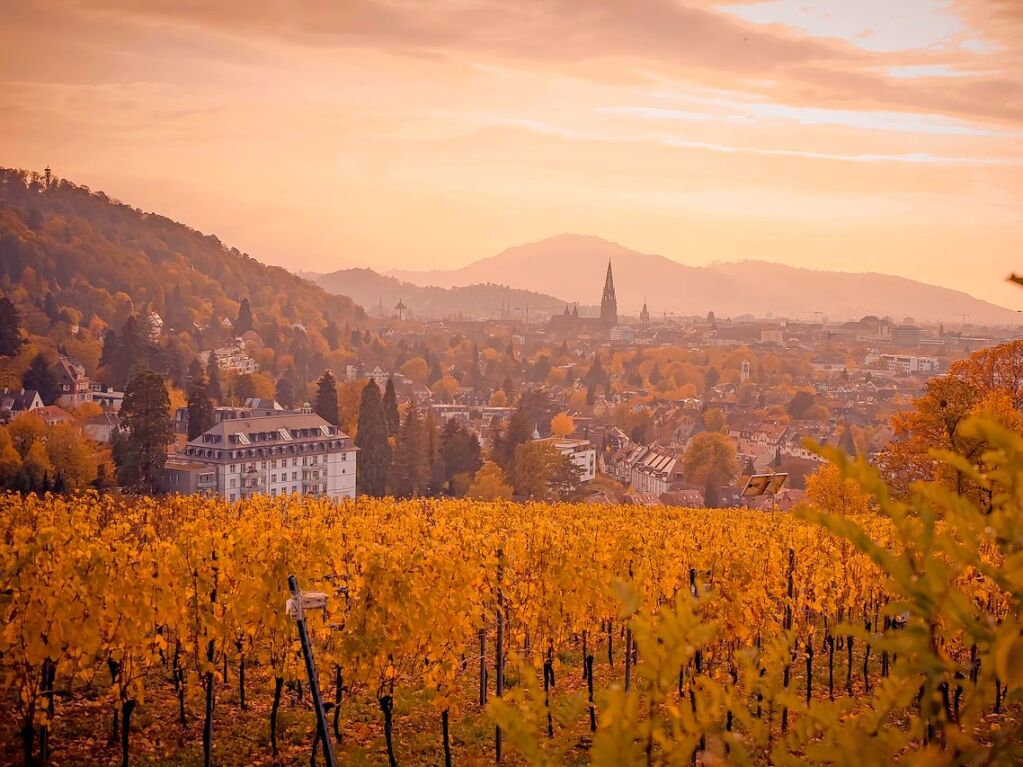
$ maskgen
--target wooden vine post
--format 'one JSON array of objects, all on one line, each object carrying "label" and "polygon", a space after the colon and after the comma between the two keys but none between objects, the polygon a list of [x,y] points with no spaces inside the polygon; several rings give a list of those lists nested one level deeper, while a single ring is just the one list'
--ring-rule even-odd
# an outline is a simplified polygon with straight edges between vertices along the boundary
[{"label": "wooden vine post", "polygon": [[[496,679],[495,684],[495,695],[499,698],[503,697],[504,687],[504,646],[505,612],[504,595],[502,581],[503,576],[504,556],[503,549],[498,549],[497,554],[497,625],[496,629],[495,664]],[[495,754],[496,762],[500,763],[502,759],[503,734],[499,724],[495,729]]]},{"label": "wooden vine post", "polygon": [[289,589],[292,597],[288,602],[288,612],[296,621],[311,694],[316,715],[318,738],[323,744],[324,756],[327,767],[336,767],[335,757],[320,689],[314,656],[305,617],[305,608],[323,608],[326,604],[326,595],[314,592],[301,593],[296,576],[292,574],[288,579]]},{"label": "wooden vine post", "polygon": [[[633,638],[631,625],[631,621],[626,621],[625,646],[625,671],[624,688],[627,693],[630,690],[633,655]],[[629,574],[630,582],[632,581],[633,573],[632,563],[630,560],[629,567]]]},{"label": "wooden vine post", "polygon": [[[795,550],[790,548],[788,554],[787,597],[784,615],[783,629],[787,633],[792,630],[793,624],[794,575],[795,561]],[[790,654],[783,671],[783,686],[787,692],[791,679],[791,657],[794,650],[790,650]],[[781,727],[782,733],[786,733],[788,729],[788,707],[784,706],[782,710]]]}]

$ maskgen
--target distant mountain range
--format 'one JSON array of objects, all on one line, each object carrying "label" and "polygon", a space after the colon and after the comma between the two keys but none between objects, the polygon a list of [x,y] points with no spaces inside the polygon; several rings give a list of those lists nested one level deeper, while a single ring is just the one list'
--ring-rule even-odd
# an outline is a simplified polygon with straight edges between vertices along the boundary
[{"label": "distant mountain range", "polygon": [[499,316],[503,310],[516,317],[525,317],[526,311],[550,314],[563,311],[566,301],[538,292],[493,284],[471,284],[450,288],[418,285],[381,274],[367,268],[350,268],[326,274],[303,272],[298,275],[315,282],[327,292],[349,297],[371,314],[381,309],[390,317],[399,301],[409,308],[413,316],[437,318],[490,318]]},{"label": "distant mountain range", "polygon": [[[651,314],[701,315],[713,310],[720,317],[770,314],[791,319],[810,319],[821,315],[834,321],[860,318],[867,315],[889,316],[899,321],[908,316],[919,322],[960,322],[965,313],[973,324],[1000,325],[1021,325],[1020,314],[955,290],[894,276],[875,273],[848,273],[799,268],[760,261],[717,263],[701,267],[688,266],[659,255],[641,253],[594,236],[564,234],[512,248],[457,269],[426,271],[392,270],[387,275],[414,285],[447,288],[489,283],[544,294],[554,290],[565,300],[592,305],[599,302],[608,260],[612,261],[620,314],[636,314],[646,301]],[[337,291],[362,301],[339,285]]]}]

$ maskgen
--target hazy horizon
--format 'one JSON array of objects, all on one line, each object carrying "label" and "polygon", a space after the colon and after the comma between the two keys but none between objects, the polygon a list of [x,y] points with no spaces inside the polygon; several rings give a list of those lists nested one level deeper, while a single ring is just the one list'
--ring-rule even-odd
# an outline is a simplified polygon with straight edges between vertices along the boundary
[{"label": "hazy horizon", "polygon": [[[323,275],[355,269],[369,269],[383,276],[392,276],[407,282],[410,273],[414,272],[427,276],[434,272],[445,273],[462,269],[519,247],[537,244],[563,237],[574,237],[585,238],[598,236],[576,232],[558,232],[531,242],[514,243],[494,253],[482,255],[445,267],[424,266],[420,267],[405,267],[384,263],[375,264],[359,259],[343,260],[329,269],[308,269],[302,266],[283,264],[291,273],[298,275]],[[856,275],[876,274],[903,277],[907,276],[875,269],[837,268],[826,268],[821,266],[788,264],[773,259],[737,256],[729,259],[717,259],[701,263],[696,263],[673,257],[670,253],[649,253],[648,255],[661,256],[685,266],[705,267],[746,262],[776,264],[798,269]],[[1015,310],[1013,305],[973,294],[955,285],[943,285],[916,277],[907,277],[921,283],[963,291],[974,297],[1003,308]],[[625,259],[620,259],[615,267],[620,279],[621,273],[627,274],[629,266]],[[626,243],[607,240],[611,244],[634,250]],[[587,305],[591,308],[600,306],[596,298]],[[587,274],[585,279],[592,282],[595,275]],[[552,290],[551,294],[556,295],[558,290]],[[421,282],[425,285],[434,283]]]},{"label": "hazy horizon", "polygon": [[607,0],[587,4],[454,2],[442,7],[368,0],[338,8],[302,1],[286,8],[267,1],[212,7],[131,0],[33,0],[8,10],[0,38],[0,164],[53,172],[210,233],[268,263],[323,273],[356,263],[382,270],[452,269],[563,232],[591,235],[690,265],[752,259],[825,270],[892,274],[957,289],[1007,308],[1019,306],[1018,289],[1005,283],[1023,240],[1023,5],[1004,0],[905,0],[899,3],[784,0],[722,2],[652,0],[623,8]]}]

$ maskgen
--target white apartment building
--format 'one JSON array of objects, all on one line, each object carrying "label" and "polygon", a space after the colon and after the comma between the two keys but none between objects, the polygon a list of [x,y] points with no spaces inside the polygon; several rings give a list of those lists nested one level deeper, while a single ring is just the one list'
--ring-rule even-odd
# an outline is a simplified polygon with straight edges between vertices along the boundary
[{"label": "white apartment building", "polygon": [[589,440],[579,439],[562,439],[554,438],[550,441],[560,453],[569,457],[572,462],[578,469],[581,481],[586,482],[592,481],[596,474],[596,452]]},{"label": "white apartment building", "polygon": [[168,459],[165,472],[165,490],[184,494],[214,493],[233,501],[259,494],[275,496],[298,494],[332,498],[354,498],[356,494],[356,449],[350,437],[317,415],[308,413],[283,413],[224,420],[187,444],[183,452]]},{"label": "white apartment building", "polygon": [[927,374],[938,372],[939,363],[937,358],[924,356],[889,354],[881,354],[880,359],[890,373],[914,374],[916,373]]}]

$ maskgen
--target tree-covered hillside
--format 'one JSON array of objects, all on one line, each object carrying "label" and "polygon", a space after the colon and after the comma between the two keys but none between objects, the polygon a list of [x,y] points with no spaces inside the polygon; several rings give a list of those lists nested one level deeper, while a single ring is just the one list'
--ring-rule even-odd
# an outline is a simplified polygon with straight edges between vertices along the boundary
[{"label": "tree-covered hillside", "polygon": [[[349,298],[332,294],[279,268],[267,266],[209,236],[154,213],[145,212],[68,181],[21,170],[0,169],[0,291],[15,304],[30,344],[52,353],[62,346],[102,379],[100,359],[103,338],[111,330],[120,332],[132,314],[142,323],[155,311],[165,324],[159,345],[187,362],[188,356],[251,328],[262,337],[261,366],[271,373],[299,363],[293,356],[311,357],[307,366],[314,370],[338,345],[343,326],[356,323],[363,313]],[[237,325],[240,315],[246,325],[250,315],[252,328]],[[251,310],[241,311],[246,298]]]}]

